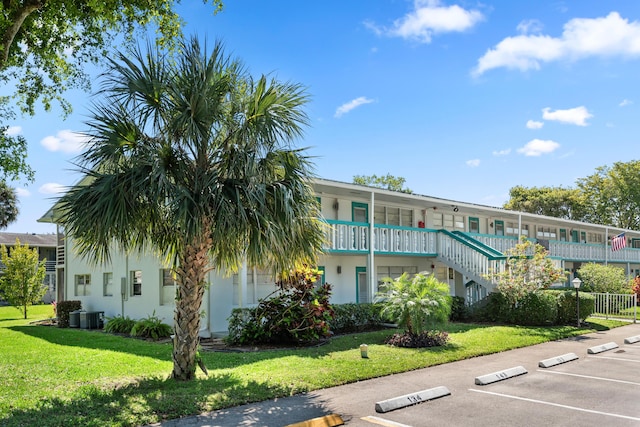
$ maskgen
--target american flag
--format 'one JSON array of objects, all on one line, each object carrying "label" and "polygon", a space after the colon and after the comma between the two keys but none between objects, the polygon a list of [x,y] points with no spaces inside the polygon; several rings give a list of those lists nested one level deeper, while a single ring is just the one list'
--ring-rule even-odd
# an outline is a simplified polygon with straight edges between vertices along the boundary
[{"label": "american flag", "polygon": [[612,238],[611,243],[611,249],[612,251],[616,251],[622,249],[626,247],[626,239],[625,234],[624,232]]}]

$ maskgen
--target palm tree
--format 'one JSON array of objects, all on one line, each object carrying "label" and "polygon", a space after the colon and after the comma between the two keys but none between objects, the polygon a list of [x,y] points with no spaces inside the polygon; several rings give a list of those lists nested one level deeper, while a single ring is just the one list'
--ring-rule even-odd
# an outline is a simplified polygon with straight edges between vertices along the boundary
[{"label": "palm tree", "polygon": [[217,41],[209,54],[196,38],[181,42],[180,52],[172,58],[148,45],[145,53],[138,47],[127,53],[119,53],[111,60],[101,88],[102,101],[95,103],[89,124],[90,146],[79,158],[78,165],[86,177],[80,185],[74,187],[61,199],[62,223],[84,257],[105,263],[116,246],[123,251],[152,248],[172,262],[178,285],[174,318],[173,379],[189,380],[195,377],[200,311],[208,272],[214,267],[234,273],[244,260],[250,265],[271,267],[274,274],[302,262],[314,262],[323,242],[324,235],[317,203],[310,184],[312,164],[302,149],[294,148],[292,144],[307,123],[307,117],[302,108],[308,99],[302,86],[263,77],[253,79],[238,60],[225,55],[222,44]]}]

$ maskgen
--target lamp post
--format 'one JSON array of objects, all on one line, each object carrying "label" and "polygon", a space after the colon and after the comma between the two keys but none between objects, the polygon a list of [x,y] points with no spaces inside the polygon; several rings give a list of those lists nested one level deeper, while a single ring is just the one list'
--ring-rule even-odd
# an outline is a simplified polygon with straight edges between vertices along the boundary
[{"label": "lamp post", "polygon": [[576,291],[576,304],[577,322],[577,326],[579,329],[580,325],[580,321],[579,302],[579,289],[581,285],[581,280],[577,277],[572,280],[572,284]]}]

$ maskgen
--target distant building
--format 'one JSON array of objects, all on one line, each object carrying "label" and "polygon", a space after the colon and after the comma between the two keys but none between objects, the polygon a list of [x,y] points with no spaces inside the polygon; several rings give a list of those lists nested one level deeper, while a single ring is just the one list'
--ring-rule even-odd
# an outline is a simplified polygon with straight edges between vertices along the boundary
[{"label": "distant building", "polygon": [[[567,272],[567,281],[556,286],[568,286],[582,264],[592,262],[618,266],[630,277],[640,273],[640,232],[601,225],[561,219],[469,203],[321,179],[313,183],[323,218],[329,225],[325,250],[319,258],[317,267],[323,272],[322,280],[333,284],[331,303],[372,302],[382,278],[427,271],[448,285],[451,295],[463,297],[469,305],[483,298],[496,287],[486,276],[490,271],[499,271],[505,267],[505,252],[517,244],[521,235],[548,248],[552,261]],[[84,309],[104,311],[106,316],[122,315],[141,319],[154,312],[168,323],[173,318],[175,285],[167,266],[151,254],[113,252],[111,262],[106,265],[95,265],[77,256],[74,250],[73,236],[64,236],[64,229],[59,225],[57,278],[59,299],[81,300]],[[209,273],[210,286],[206,292],[203,307],[202,334],[226,333],[228,318],[233,308],[253,306],[276,289],[273,277],[264,271],[246,265],[238,274],[229,276],[218,270]],[[55,205],[38,221],[56,223]],[[614,237],[625,239],[619,250],[612,250],[611,241]]]},{"label": "distant building", "polygon": [[[56,296],[57,291],[56,286],[56,266],[57,260],[56,256],[57,250],[57,234],[18,233],[0,232],[0,245],[3,245],[11,250],[18,239],[22,245],[28,244],[31,249],[38,249],[39,260],[46,260],[45,267],[46,271],[45,275],[44,284],[47,288],[47,292],[43,298],[45,303],[49,303],[57,299]],[[0,261],[0,275],[3,268],[4,270],[4,265]]]}]

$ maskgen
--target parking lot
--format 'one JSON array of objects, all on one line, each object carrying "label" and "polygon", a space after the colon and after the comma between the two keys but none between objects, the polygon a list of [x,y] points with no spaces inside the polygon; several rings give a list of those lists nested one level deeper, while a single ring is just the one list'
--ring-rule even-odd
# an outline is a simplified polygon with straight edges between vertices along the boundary
[{"label": "parking lot", "polygon": [[[334,426],[337,417],[348,426],[368,427],[479,426],[640,426],[640,342],[624,343],[640,339],[640,324],[632,324],[615,329],[505,352],[379,378],[280,399],[252,404],[164,423],[162,427],[231,426],[277,426],[302,425],[310,427]],[[377,404],[390,402],[396,404],[403,401],[407,403],[387,412],[376,412]],[[420,399],[424,391],[444,389],[447,393],[431,400]]]},{"label": "parking lot", "polygon": [[[640,329],[635,325],[630,325],[621,331],[589,335],[577,340],[565,340],[462,362],[427,369],[414,373],[416,380],[411,380],[411,373],[393,377],[405,381],[404,394],[443,386],[451,393],[428,401],[382,413],[370,410],[368,415],[351,416],[344,424],[352,426],[496,426],[640,426],[640,343],[625,343],[625,338],[637,339]],[[496,381],[478,385],[475,378],[493,377]],[[548,361],[553,366],[539,367],[540,361]],[[565,361],[567,353],[577,357],[573,360]],[[509,377],[509,370],[518,367],[514,375]],[[394,400],[392,395],[383,398]]]}]

